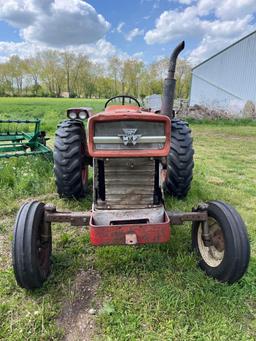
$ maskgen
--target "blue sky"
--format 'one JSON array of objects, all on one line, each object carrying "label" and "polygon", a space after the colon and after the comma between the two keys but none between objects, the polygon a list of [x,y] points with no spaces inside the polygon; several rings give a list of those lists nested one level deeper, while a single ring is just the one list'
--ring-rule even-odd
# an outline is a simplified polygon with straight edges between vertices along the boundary
[{"label": "blue sky", "polygon": [[0,61],[4,61],[13,54],[17,54],[24,58],[46,49],[68,49],[86,54],[93,60],[97,62],[104,61],[115,54],[122,58],[139,58],[148,63],[170,54],[171,49],[180,41],[184,39],[186,43],[186,48],[182,56],[190,61],[194,65],[198,63],[256,29],[256,0],[132,0],[126,1],[110,0],[0,0]]},{"label": "blue sky", "polygon": [[[164,44],[157,44],[149,45],[145,43],[144,34],[154,27],[155,20],[159,17],[164,10],[174,10],[178,7],[184,7],[177,3],[166,0],[158,1],[154,1],[144,0],[140,1],[136,0],[126,1],[120,1],[116,0],[112,1],[104,1],[96,0],[88,2],[93,5],[100,13],[104,13],[107,20],[112,24],[113,28],[107,35],[107,39],[120,48],[121,50],[133,55],[140,54],[143,52],[143,59],[148,62],[159,58],[159,56],[168,54],[171,49],[176,43],[185,38],[181,37]],[[126,40],[127,34],[136,28],[138,28],[141,34],[135,37],[132,41]],[[121,27],[122,32],[118,32],[116,28],[123,23]],[[187,39],[187,48],[192,45]]]}]

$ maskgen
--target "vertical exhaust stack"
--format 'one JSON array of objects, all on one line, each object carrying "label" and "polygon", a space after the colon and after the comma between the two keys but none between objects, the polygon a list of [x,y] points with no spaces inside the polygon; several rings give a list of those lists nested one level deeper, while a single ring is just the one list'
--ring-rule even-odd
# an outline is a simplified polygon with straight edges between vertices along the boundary
[{"label": "vertical exhaust stack", "polygon": [[168,71],[168,75],[164,82],[163,95],[161,111],[161,114],[165,115],[172,119],[173,116],[173,107],[175,92],[176,81],[174,77],[175,73],[177,57],[184,48],[185,46],[185,42],[183,41],[174,49],[170,58],[170,62]]}]

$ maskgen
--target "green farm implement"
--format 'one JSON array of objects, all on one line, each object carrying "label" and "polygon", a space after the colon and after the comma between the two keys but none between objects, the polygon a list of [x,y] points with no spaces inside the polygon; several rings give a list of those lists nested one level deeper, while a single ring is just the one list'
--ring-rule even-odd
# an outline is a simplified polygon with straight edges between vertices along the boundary
[{"label": "green farm implement", "polygon": [[46,146],[46,135],[44,131],[40,131],[40,122],[39,118],[34,120],[0,120],[0,158],[6,158],[24,156],[44,154],[45,155],[51,155],[52,151]]}]

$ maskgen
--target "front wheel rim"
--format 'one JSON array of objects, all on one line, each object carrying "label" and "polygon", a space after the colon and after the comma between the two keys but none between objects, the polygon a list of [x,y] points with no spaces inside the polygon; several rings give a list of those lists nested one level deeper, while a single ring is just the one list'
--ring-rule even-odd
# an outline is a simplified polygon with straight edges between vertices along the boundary
[{"label": "front wheel rim", "polygon": [[203,229],[202,228],[202,224],[199,225],[198,229],[197,238],[198,248],[201,256],[204,261],[208,266],[213,267],[217,267],[220,265],[224,258],[225,250],[225,244],[223,232],[220,225],[219,224],[214,218],[210,217],[208,219],[209,231],[212,243],[212,245],[210,246],[205,246],[204,242],[202,238]]}]

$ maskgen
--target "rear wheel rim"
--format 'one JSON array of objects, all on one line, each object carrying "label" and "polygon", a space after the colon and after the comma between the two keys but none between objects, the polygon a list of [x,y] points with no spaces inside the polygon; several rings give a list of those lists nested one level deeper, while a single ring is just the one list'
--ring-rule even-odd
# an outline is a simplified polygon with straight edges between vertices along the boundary
[{"label": "rear wheel rim", "polygon": [[199,225],[198,230],[197,236],[198,248],[203,260],[208,266],[213,267],[217,267],[220,265],[224,258],[225,250],[225,244],[223,232],[220,225],[219,224],[214,218],[210,217],[208,219],[209,231],[212,243],[212,245],[210,246],[205,246],[204,242],[202,238],[203,229],[202,228],[202,224]]}]

